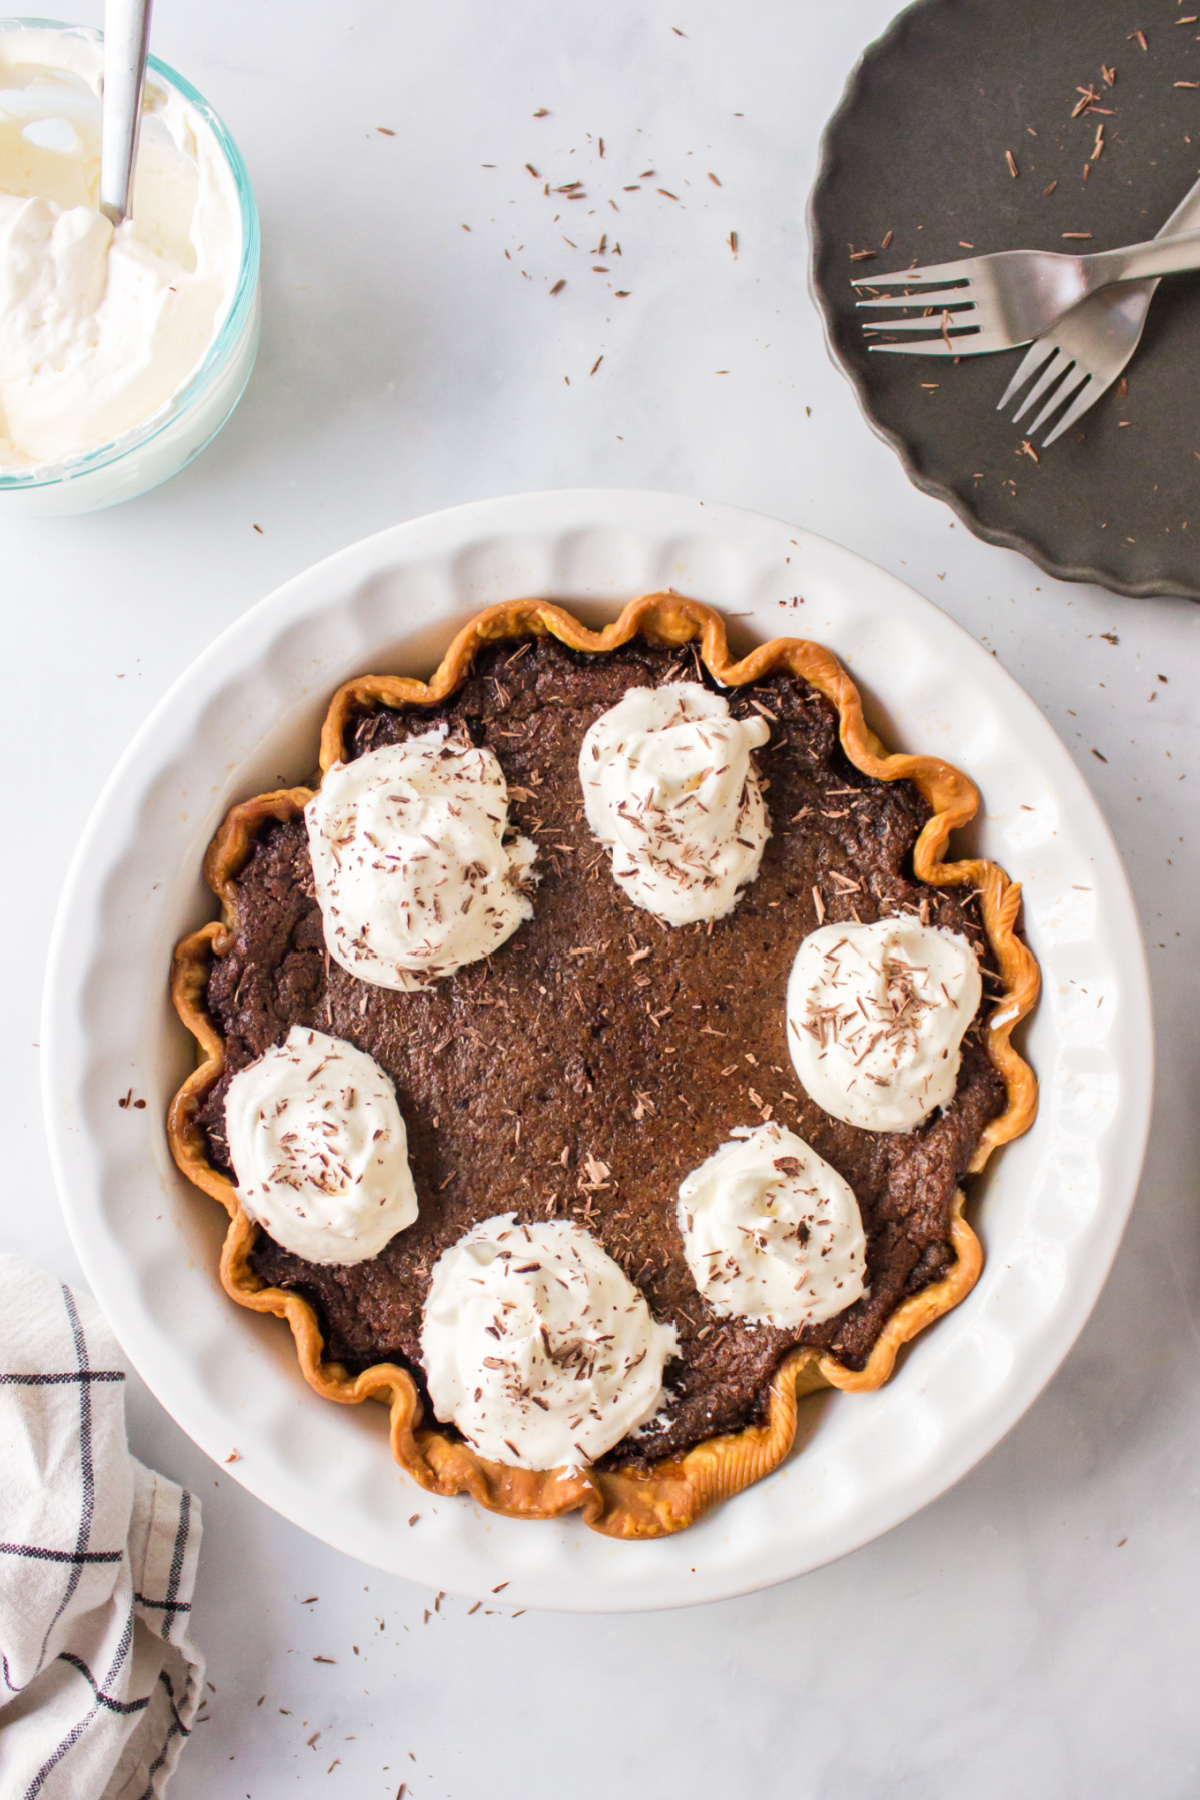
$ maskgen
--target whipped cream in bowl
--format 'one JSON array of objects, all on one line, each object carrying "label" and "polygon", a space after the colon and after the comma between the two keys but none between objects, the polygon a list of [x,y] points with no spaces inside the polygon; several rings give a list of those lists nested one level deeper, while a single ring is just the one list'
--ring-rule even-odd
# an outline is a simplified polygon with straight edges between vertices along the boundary
[{"label": "whipped cream in bowl", "polygon": [[717,1314],[792,1331],[830,1319],[860,1298],[865,1290],[866,1242],[857,1200],[848,1183],[798,1135],[774,1121],[758,1127],[735,1128],[730,1139],[680,1184],[677,1213],[688,1265],[698,1290]]},{"label": "whipped cream in bowl", "polygon": [[99,32],[13,20],[0,23],[0,512],[62,514],[105,506],[144,491],[178,471],[219,429],[246,385],[257,344],[259,235],[256,208],[242,161],[221,121],[188,83],[150,57],[129,216],[116,228],[98,211],[102,58]]},{"label": "whipped cream in bowl", "polygon": [[328,953],[351,974],[374,985],[412,991],[493,953],[533,912],[526,890],[537,851],[531,840],[519,836],[506,843],[508,799],[504,774],[493,750],[450,739],[445,723],[331,769],[304,810],[313,871]]},{"label": "whipped cream in bowl", "polygon": [[374,1257],[418,1216],[418,1202],[408,1162],[406,1129],[390,1079],[371,1056],[342,1040],[296,1025],[286,1040],[234,1075],[224,1101],[227,1137],[241,1205],[284,1249],[315,1264],[351,1265]]},{"label": "whipped cream in bowl", "polygon": [[796,1074],[810,1097],[835,1119],[863,1129],[882,1132],[909,1132],[954,1098],[961,1058],[961,1043],[981,1004],[982,980],[975,951],[965,936],[921,923],[909,914],[868,923],[825,924],[801,943],[789,981],[786,1004],[788,1044]]},{"label": "whipped cream in bowl", "polygon": [[734,719],[726,699],[693,682],[675,682],[655,688],[633,688],[588,729],[580,751],[579,770],[587,821],[596,838],[611,850],[613,877],[634,903],[672,925],[719,919],[734,909],[741,889],[756,877],[771,826],[751,750],[766,744],[770,729],[765,718]]},{"label": "whipped cream in bowl", "polygon": [[657,1413],[663,1401],[663,1368],[678,1348],[675,1327],[654,1321],[644,1298],[591,1234],[571,1221],[554,1219],[521,1225],[511,1213],[478,1224],[438,1258],[425,1308],[420,1354],[436,1416],[455,1425],[480,1455],[491,1461],[534,1470],[578,1469],[594,1461]]}]

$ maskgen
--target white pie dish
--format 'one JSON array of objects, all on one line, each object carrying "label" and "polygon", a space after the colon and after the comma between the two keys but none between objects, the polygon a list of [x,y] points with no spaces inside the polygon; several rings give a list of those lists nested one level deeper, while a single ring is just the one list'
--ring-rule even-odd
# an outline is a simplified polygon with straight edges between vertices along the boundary
[{"label": "white pie dish", "polygon": [[[68,876],[51,949],[43,1037],[47,1123],[64,1206],[86,1275],[140,1373],[187,1432],[251,1490],[292,1520],[365,1562],[450,1590],[486,1597],[501,1582],[506,1603],[583,1610],[639,1610],[727,1596],[794,1576],[867,1542],[939,1495],[1000,1439],[1053,1374],[1096,1301],[1133,1199],[1149,1117],[1152,1047],[1147,980],[1136,920],[1119,858],[1081,775],[1038,711],[994,659],[929,603],[864,560],[813,535],[754,514],[661,495],[580,490],[485,502],[409,523],[353,546],[290,582],[233,626],[185,673],[137,735],[102,795]],[[973,1195],[970,1212],[988,1256],[976,1291],[911,1347],[892,1382],[875,1394],[817,1401],[805,1447],[774,1474],[677,1537],[633,1545],[597,1537],[576,1519],[522,1524],[484,1513],[467,1500],[433,1500],[391,1464],[382,1407],[335,1408],[305,1387],[284,1325],[236,1310],[215,1279],[224,1215],[176,1174],[162,1130],[166,1103],[190,1065],[190,1044],[167,1004],[166,977],[173,942],[214,910],[199,869],[211,832],[232,800],[309,772],[326,699],[342,678],[370,669],[428,673],[458,625],[488,602],[528,595],[553,596],[599,618],[639,591],[668,585],[722,608],[748,636],[806,635],[848,663],[891,747],[935,753],[968,770],[986,798],[978,847],[1025,883],[1027,929],[1046,987],[1023,1047],[1042,1080],[1042,1115],[1028,1136],[1001,1150]],[[119,1107],[130,1086],[146,1108]]]}]

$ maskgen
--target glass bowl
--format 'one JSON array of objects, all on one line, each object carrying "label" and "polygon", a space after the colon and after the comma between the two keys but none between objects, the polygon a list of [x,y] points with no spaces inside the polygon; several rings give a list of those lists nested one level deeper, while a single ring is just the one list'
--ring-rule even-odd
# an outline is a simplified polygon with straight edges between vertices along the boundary
[{"label": "glass bowl", "polygon": [[[156,57],[149,56],[147,78],[178,94],[211,133],[232,177],[240,210],[242,243],[239,273],[228,308],[201,362],[184,385],[150,416],[108,443],[66,459],[21,470],[0,470],[0,517],[65,516],[103,509],[144,493],[172,477],[204,449],[230,417],[247,384],[257,352],[260,321],[260,228],[256,204],[244,161],[223,121],[195,87]],[[61,31],[98,43],[103,35],[92,29],[38,18],[0,19],[0,33],[10,30]]]}]

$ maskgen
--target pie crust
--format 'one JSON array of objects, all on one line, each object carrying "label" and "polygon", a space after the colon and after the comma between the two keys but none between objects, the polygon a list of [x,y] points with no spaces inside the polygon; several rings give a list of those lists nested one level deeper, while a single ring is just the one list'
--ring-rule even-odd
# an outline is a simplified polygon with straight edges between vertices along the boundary
[{"label": "pie crust", "polygon": [[[173,1099],[167,1125],[176,1163],[191,1182],[226,1207],[230,1221],[220,1261],[221,1284],[238,1305],[288,1320],[304,1379],[323,1397],[348,1405],[375,1398],[389,1404],[392,1456],[420,1485],[442,1497],[466,1492],[482,1506],[508,1516],[545,1519],[578,1510],[587,1526],[614,1538],[649,1538],[675,1533],[778,1467],[794,1445],[798,1399],[824,1386],[851,1392],[873,1391],[891,1376],[900,1347],[967,1296],[982,1268],[982,1248],[963,1215],[963,1191],[956,1193],[949,1231],[957,1260],[946,1276],[902,1302],[888,1319],[862,1371],[849,1370],[830,1354],[802,1346],[787,1353],[775,1372],[763,1422],[711,1439],[648,1467],[538,1472],[490,1462],[422,1416],[421,1399],[410,1373],[395,1364],[376,1364],[356,1375],[323,1357],[323,1338],[314,1310],[301,1295],[265,1285],[249,1262],[259,1228],[242,1210],[233,1184],[209,1162],[197,1112],[224,1071],[225,1045],[204,1005],[211,959],[228,948],[237,904],[236,880],[263,821],[296,818],[315,790],[297,787],[257,796],[231,808],[208,849],[203,870],[224,915],[181,940],[173,960],[172,994],[179,1016],[196,1039],[199,1065]],[[913,849],[914,873],[927,884],[973,887],[979,895],[981,919],[1004,986],[986,1028],[986,1048],[1006,1087],[1006,1109],[985,1127],[969,1169],[980,1171],[995,1148],[1028,1130],[1037,1113],[1037,1078],[1010,1042],[1013,1029],[1034,1007],[1041,983],[1037,962],[1016,931],[1021,892],[998,865],[980,858],[943,862],[951,831],[973,819],[980,794],[967,776],[940,758],[890,753],[866,723],[857,687],[829,650],[801,639],[777,638],[731,662],[723,619],[705,604],[669,592],[648,594],[628,604],[616,621],[595,633],[560,606],[541,600],[520,600],[489,607],[459,632],[429,683],[402,676],[362,676],[343,685],[333,697],[321,734],[320,773],[342,759],[344,730],[353,711],[364,706],[436,706],[463,684],[479,647],[500,640],[551,635],[575,651],[606,653],[638,636],[673,648],[696,640],[705,668],[725,687],[738,687],[783,669],[804,678],[837,708],[841,746],[853,765],[872,779],[912,781],[932,809]]]}]

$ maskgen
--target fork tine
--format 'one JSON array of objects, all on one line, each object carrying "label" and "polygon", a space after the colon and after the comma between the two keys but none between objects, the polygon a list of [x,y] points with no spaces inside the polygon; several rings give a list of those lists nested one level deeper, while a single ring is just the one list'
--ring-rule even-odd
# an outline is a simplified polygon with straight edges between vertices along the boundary
[{"label": "fork tine", "polygon": [[[1052,388],[1058,389],[1059,382],[1064,380],[1073,388],[1070,378],[1071,370],[1077,366],[1075,358],[1067,356],[1056,346],[1040,376],[1031,386],[1013,417],[1013,423],[1017,422]],[[1048,404],[1048,411],[1060,404],[1067,390],[1064,388],[1058,391]]]},{"label": "fork tine", "polygon": [[871,353],[896,353],[946,357],[985,354],[1013,347],[1002,334],[994,331],[981,331],[977,334],[951,339],[949,345],[942,339],[894,344],[871,344],[867,347]]},{"label": "fork tine", "polygon": [[968,285],[950,291],[940,298],[931,298],[928,292],[910,296],[889,295],[854,302],[858,310],[888,307],[923,307],[935,306],[940,310],[950,310],[975,305],[975,290]]},{"label": "fork tine", "polygon": [[1044,341],[1039,339],[1032,344],[1009,383],[996,409],[1003,411],[1028,379],[1034,375],[1047,353],[1047,347]]},{"label": "fork tine", "polygon": [[858,287],[865,286],[871,287],[917,285],[925,284],[942,285],[956,281],[970,281],[971,272],[979,258],[968,258],[956,261],[852,279],[851,285]]},{"label": "fork tine", "polygon": [[[943,315],[930,318],[883,320],[862,323],[861,328],[864,333],[874,333],[886,331],[911,332],[926,330],[943,334]],[[973,310],[960,315],[951,315],[946,328],[949,332],[980,329],[977,313]]]},{"label": "fork tine", "polygon": [[[1106,385],[1099,384],[1089,372],[1084,378],[1059,422],[1043,441],[1043,447],[1052,443],[1082,416],[1101,396],[1106,389]],[[1065,389],[1061,389],[1030,429],[1030,435],[1042,425],[1064,398]]]}]

